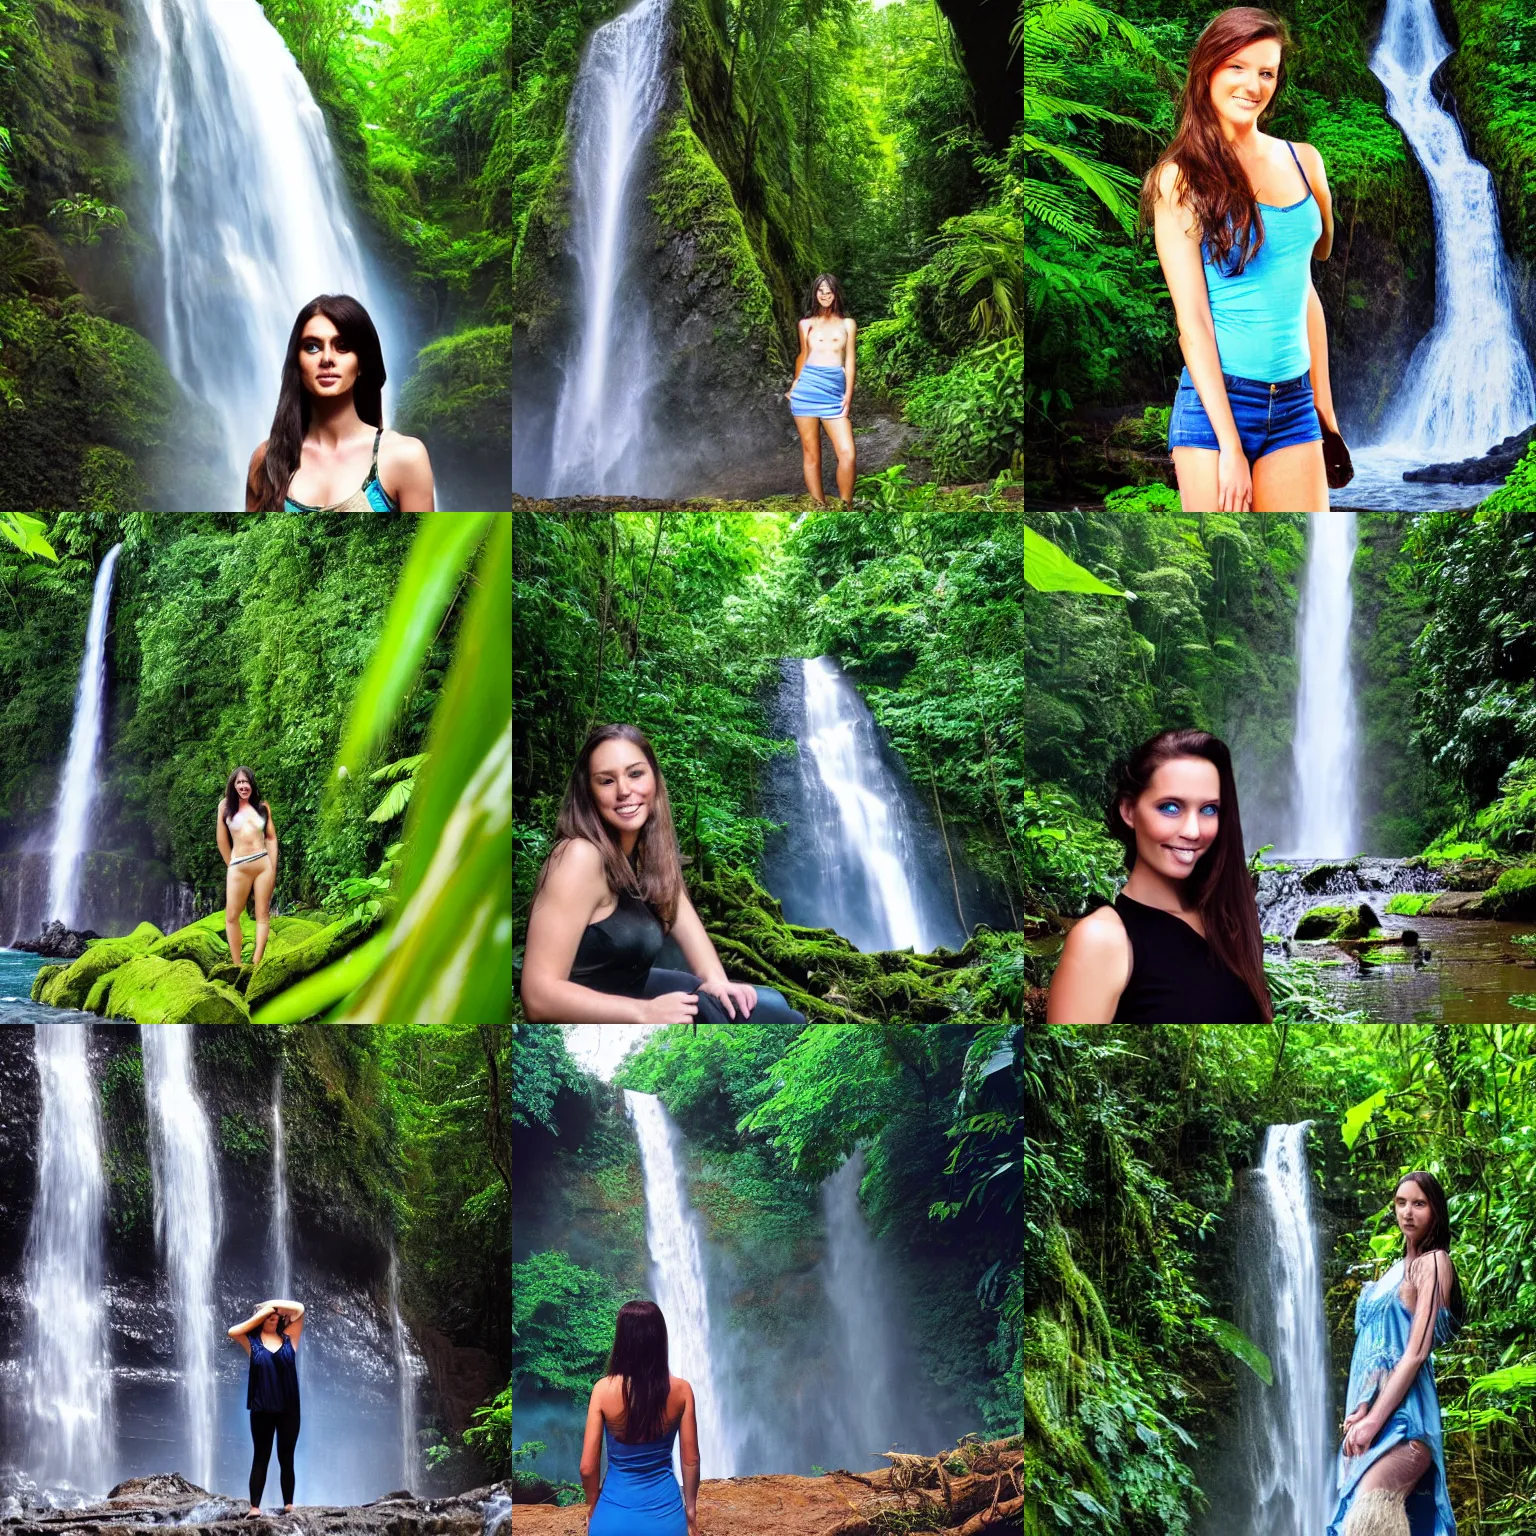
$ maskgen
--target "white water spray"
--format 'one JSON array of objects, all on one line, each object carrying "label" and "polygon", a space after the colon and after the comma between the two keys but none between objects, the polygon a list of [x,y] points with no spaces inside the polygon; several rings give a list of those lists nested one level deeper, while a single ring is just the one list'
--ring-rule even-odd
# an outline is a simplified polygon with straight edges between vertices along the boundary
[{"label": "white water spray", "polygon": [[638,1139],[645,1192],[647,1241],[652,1264],[652,1286],[668,1328],[670,1370],[693,1385],[699,1434],[702,1478],[723,1478],[735,1475],[735,1448],[727,1423],[711,1352],[711,1326],[699,1221],[689,1202],[683,1175],[680,1136],[657,1096],[626,1089],[624,1101]]},{"label": "white water spray", "polygon": [[321,293],[350,293],[367,307],[380,333],[391,378],[400,379],[405,361],[399,323],[370,274],[324,119],[296,63],[257,0],[138,0],[143,17],[143,158],[151,170],[165,357],[179,384],[212,409],[219,427],[220,479],[230,496],[226,510],[243,509],[246,462],[271,427],[289,333],[300,307]]},{"label": "white water spray", "polygon": [[1298,855],[1319,858],[1347,857],[1358,852],[1356,711],[1350,656],[1352,605],[1351,578],[1356,542],[1356,521],[1354,513],[1316,513],[1309,516],[1308,553],[1298,623],[1299,688],[1293,750],[1295,792],[1292,851]]},{"label": "white water spray", "polygon": [[605,1082],[611,1082],[619,1067],[628,1056],[641,1047],[650,1035],[663,1026],[655,1025],[619,1025],[578,1024],[562,1026],[566,1049],[571,1059]]},{"label": "white water spray", "polygon": [[112,547],[97,574],[88,623],[84,655],[77,684],[71,735],[57,804],[49,880],[49,913],[69,929],[79,924],[80,866],[90,832],[90,822],[98,790],[98,762],[103,731],[106,682],[105,643],[113,580],[121,543]]},{"label": "white water spray", "polygon": [[291,1275],[291,1252],[290,1221],[287,1185],[285,1143],[282,1110],[282,1071],[280,1063],[274,1072],[273,1103],[273,1153],[271,1233],[272,1267],[275,1278],[274,1295],[282,1300],[290,1297]]},{"label": "white water spray", "polygon": [[113,1424],[103,1296],[103,1234],[104,1188],[97,1091],[89,1070],[87,1026],[64,1022],[34,1027],[34,1050],[41,1091],[36,1190],[24,1260],[25,1291],[30,1319],[28,1357],[31,1363],[29,1399],[34,1470],[41,1482],[66,1481],[81,1491],[98,1494],[107,1486],[105,1469],[113,1463]]},{"label": "white water spray", "polygon": [[169,1280],[177,1332],[190,1478],[205,1488],[212,1487],[214,1431],[217,1413],[214,1390],[213,1351],[216,1335],[213,1271],[222,1230],[222,1210],[209,1126],[195,1087],[192,1054],[194,1025],[141,1026],[141,1042],[146,1101],[148,1105],[156,1239]]},{"label": "white water spray", "polygon": [[1402,129],[1430,185],[1436,234],[1436,323],[1414,350],[1383,434],[1385,448],[1410,452],[1419,462],[1476,456],[1536,421],[1536,386],[1514,316],[1495,191],[1489,171],[1469,156],[1458,124],[1436,103],[1430,84],[1436,68],[1452,51],[1441,30],[1431,0],[1388,0],[1381,36],[1369,65],[1385,87],[1388,112]]},{"label": "white water spray", "polygon": [[567,116],[571,185],[571,241],[579,275],[579,330],[564,371],[553,431],[550,494],[651,493],[655,486],[644,484],[646,396],[656,370],[649,318],[638,280],[630,223],[636,172],[665,95],[666,0],[642,0],[594,32],[577,76]]},{"label": "white water spray", "polygon": [[1245,1415],[1250,1412],[1248,1487],[1251,1491],[1252,1517],[1246,1536],[1319,1536],[1331,1515],[1330,1490],[1328,1356],[1317,1239],[1313,1219],[1305,1137],[1310,1122],[1268,1127],[1256,1180],[1266,1231],[1248,1250],[1253,1267],[1243,1280],[1253,1311],[1263,1309],[1253,1328],[1269,1350],[1275,1385],[1245,1384]]},{"label": "white water spray", "polygon": [[397,1380],[402,1487],[413,1490],[419,1483],[417,1418],[414,1369],[406,1330],[399,1308],[398,1264],[395,1253],[391,1248],[388,1281],[392,1334]]}]

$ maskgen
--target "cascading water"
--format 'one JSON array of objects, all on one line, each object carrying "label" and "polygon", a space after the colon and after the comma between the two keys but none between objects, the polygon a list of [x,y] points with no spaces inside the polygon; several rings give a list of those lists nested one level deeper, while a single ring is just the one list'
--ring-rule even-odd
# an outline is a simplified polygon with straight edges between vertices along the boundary
[{"label": "cascading water", "polygon": [[85,1492],[101,1493],[113,1455],[113,1423],[103,1298],[104,1184],[97,1092],[89,1070],[87,1026],[65,1022],[35,1026],[32,1037],[41,1091],[36,1190],[24,1262],[31,1370],[29,1405],[35,1475],[43,1482],[65,1481]]},{"label": "cascading water", "polygon": [[209,405],[219,426],[220,482],[228,490],[228,510],[243,508],[248,457],[270,429],[290,330],[300,306],[322,293],[351,293],[369,309],[384,342],[389,374],[399,379],[405,358],[398,320],[370,276],[324,119],[297,65],[257,0],[141,0],[144,98],[140,119],[143,157],[152,175],[164,355],[176,379],[194,399]]},{"label": "cascading water", "polygon": [[281,1299],[291,1299],[291,1246],[284,1132],[282,1113],[282,1073],[280,1064],[274,1074],[273,1101],[273,1155],[271,1239],[275,1297]]},{"label": "cascading water", "polygon": [[1331,1480],[1328,1360],[1317,1237],[1313,1219],[1305,1137],[1310,1122],[1269,1126],[1253,1184],[1260,1207],[1256,1217],[1264,1229],[1244,1246],[1246,1270],[1241,1277],[1245,1329],[1270,1356],[1275,1385],[1266,1388],[1256,1378],[1244,1380],[1239,1404],[1245,1462],[1240,1482],[1250,1515],[1241,1527],[1246,1536],[1318,1536],[1328,1521]]},{"label": "cascading water", "polygon": [[97,574],[87,629],[85,649],[76,690],[73,722],[57,805],[49,878],[49,913],[71,929],[79,925],[80,862],[87,845],[98,786],[98,762],[103,728],[106,681],[105,644],[113,580],[121,544],[112,547]]},{"label": "cascading water", "polygon": [[1434,326],[1416,347],[1384,433],[1385,442],[1426,458],[1458,458],[1484,453],[1508,434],[1519,432],[1536,420],[1536,385],[1514,316],[1495,193],[1490,172],[1469,156],[1458,124],[1437,104],[1431,84],[1436,68],[1452,51],[1441,30],[1431,0],[1388,0],[1382,31],[1369,65],[1385,87],[1388,113],[1401,128],[1429,181],[1436,232],[1436,313]]},{"label": "cascading water", "polygon": [[1295,789],[1292,850],[1299,855],[1320,858],[1346,857],[1358,851],[1356,714],[1350,656],[1352,604],[1351,579],[1356,540],[1356,522],[1354,513],[1313,513],[1309,518],[1308,553],[1298,623],[1299,688],[1293,750]]},{"label": "cascading water", "polygon": [[702,1478],[723,1478],[735,1475],[735,1443],[729,1428],[711,1350],[711,1324],[699,1222],[687,1197],[680,1155],[680,1137],[657,1096],[626,1089],[624,1101],[638,1140],[645,1192],[647,1243],[651,1259],[654,1297],[668,1324],[670,1370],[693,1385],[700,1444]]},{"label": "cascading water", "polygon": [[579,331],[565,366],[554,425],[549,492],[553,494],[654,493],[655,484],[645,484],[646,393],[656,370],[648,313],[636,278],[630,214],[637,191],[636,172],[665,95],[666,0],[642,0],[594,32],[578,74],[567,115],[571,185],[571,241],[579,276]]},{"label": "cascading water", "polygon": [[216,1334],[213,1273],[222,1230],[222,1205],[208,1124],[194,1082],[192,1051],[194,1025],[141,1026],[140,1035],[146,1100],[148,1105],[156,1239],[169,1277],[177,1334],[189,1477],[205,1488],[212,1488],[215,1405],[213,1351]]},{"label": "cascading water", "polygon": [[399,1308],[398,1264],[393,1248],[390,1255],[388,1281],[392,1336],[397,1381],[402,1487],[413,1490],[419,1482],[415,1378],[406,1329]]}]

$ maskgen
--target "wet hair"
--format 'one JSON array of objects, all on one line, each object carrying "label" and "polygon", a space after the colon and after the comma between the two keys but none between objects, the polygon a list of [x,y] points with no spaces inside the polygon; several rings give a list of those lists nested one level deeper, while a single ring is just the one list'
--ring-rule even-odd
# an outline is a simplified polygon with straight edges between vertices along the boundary
[{"label": "wet hair", "polygon": [[1135,867],[1137,835],[1121,816],[1121,806],[1139,801],[1159,767],[1178,758],[1199,758],[1211,762],[1218,771],[1220,807],[1216,837],[1183,883],[1200,913],[1209,949],[1248,987],[1266,1023],[1273,1019],[1273,1007],[1263,970],[1263,945],[1251,875],[1246,867],[1237,793],[1228,747],[1210,733],[1192,729],[1167,730],[1142,743],[1121,766],[1105,818],[1107,831],[1124,846],[1127,873]]},{"label": "wet hair", "polygon": [[838,278],[829,273],[820,273],[811,283],[808,290],[806,304],[802,318],[810,318],[818,316],[822,313],[816,294],[824,282],[831,288],[833,298],[829,313],[839,317],[845,317],[844,299]]},{"label": "wet hair", "polygon": [[[1443,1250],[1448,1256],[1453,1237],[1445,1191],[1436,1177],[1424,1169],[1403,1174],[1394,1186],[1393,1199],[1406,1182],[1417,1183],[1425,1196],[1431,1210],[1431,1225],[1419,1248],[1420,1254]],[[1451,1295],[1445,1300],[1452,1319],[1453,1329],[1459,1331],[1464,1319],[1464,1301],[1459,1278],[1453,1262]]]},{"label": "wet hair", "polygon": [[1269,10],[1242,5],[1222,11],[1202,31],[1191,54],[1178,106],[1178,126],[1172,141],[1146,175],[1141,188],[1140,206],[1143,225],[1151,222],[1158,197],[1158,180],[1165,164],[1176,165],[1175,202],[1190,209],[1196,217],[1206,249],[1204,253],[1227,277],[1241,273],[1263,243],[1264,228],[1256,196],[1211,100],[1210,82],[1219,68],[1250,44],[1272,38],[1282,49],[1275,90],[1259,121],[1272,113],[1285,79],[1284,56],[1292,41],[1284,21]]},{"label": "wet hair", "polygon": [[282,511],[292,477],[300,465],[302,444],[312,419],[312,400],[303,380],[299,359],[305,328],[311,319],[321,314],[334,323],[342,343],[358,357],[359,371],[353,390],[353,403],[360,419],[376,427],[383,427],[382,393],[387,374],[377,330],[365,307],[351,295],[318,295],[300,310],[290,335],[281,381],[279,399],[268,438],[265,460],[251,476],[257,511]]},{"label": "wet hair", "polygon": [[636,1444],[659,1439],[666,1428],[666,1409],[670,1388],[667,1324],[661,1310],[653,1301],[641,1299],[625,1303],[617,1315],[613,1345],[607,1361],[607,1375],[622,1377],[625,1423],[621,1443]]},{"label": "wet hair", "polygon": [[251,785],[250,803],[262,816],[264,832],[269,824],[269,807],[261,797],[255,776],[250,768],[238,765],[229,776],[226,786],[224,815],[226,822],[236,814],[240,807],[240,799],[236,786],[237,779],[243,776],[249,780]]},{"label": "wet hair", "polygon": [[[672,927],[684,886],[680,856],[665,781],[654,752],[644,733],[629,724],[608,724],[594,728],[583,745],[568,780],[555,831],[555,849],[571,839],[584,838],[599,849],[610,891],[632,894],[655,909],[666,930]],[[632,855],[627,859],[617,836],[604,819],[593,793],[590,778],[590,761],[597,748],[610,740],[623,740],[639,748],[652,771],[656,788],[646,823],[639,831]],[[535,900],[547,877],[549,865],[546,861],[535,890]]]}]

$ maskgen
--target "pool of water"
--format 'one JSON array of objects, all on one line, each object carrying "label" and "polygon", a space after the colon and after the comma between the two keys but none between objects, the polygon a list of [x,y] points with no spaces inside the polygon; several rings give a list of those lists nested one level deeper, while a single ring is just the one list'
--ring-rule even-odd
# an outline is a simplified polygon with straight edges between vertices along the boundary
[{"label": "pool of water", "polygon": [[73,1010],[67,1011],[35,1004],[30,1001],[30,990],[37,971],[42,965],[55,963],[33,954],[0,948],[0,1024],[41,1023],[88,1016]]}]

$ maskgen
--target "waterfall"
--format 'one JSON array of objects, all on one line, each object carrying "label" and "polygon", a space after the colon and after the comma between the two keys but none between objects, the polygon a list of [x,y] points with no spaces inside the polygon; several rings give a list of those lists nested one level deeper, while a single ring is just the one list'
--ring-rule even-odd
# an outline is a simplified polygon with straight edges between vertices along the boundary
[{"label": "waterfall", "polygon": [[1243,1248],[1248,1269],[1242,1278],[1247,1330],[1270,1355],[1275,1384],[1267,1389],[1255,1378],[1243,1382],[1241,1408],[1247,1462],[1243,1484],[1252,1509],[1245,1536],[1319,1536],[1329,1519],[1331,1482],[1328,1357],[1317,1239],[1312,1214],[1305,1137],[1310,1122],[1269,1126],[1254,1183],[1261,1208],[1262,1230]]},{"label": "waterfall", "polygon": [[248,457],[271,428],[290,329],[300,307],[322,293],[349,292],[367,306],[386,343],[386,359],[400,343],[398,324],[371,281],[323,116],[296,63],[257,0],[137,0],[143,17],[141,153],[150,173],[164,357],[180,385],[211,409],[219,430],[219,476],[230,498],[225,510],[243,508]]},{"label": "waterfall", "polygon": [[827,1238],[825,1277],[826,1294],[836,1326],[834,1345],[840,1361],[837,1378],[842,1390],[840,1419],[841,1441],[831,1456],[845,1466],[869,1466],[892,1444],[894,1422],[903,1409],[912,1382],[898,1381],[892,1367],[892,1341],[900,1336],[900,1322],[889,1291],[889,1285],[860,1205],[859,1192],[864,1170],[864,1154],[858,1150],[822,1186]]},{"label": "waterfall", "polygon": [[653,493],[643,468],[647,390],[655,374],[654,350],[631,237],[630,214],[637,191],[636,170],[666,92],[666,0],[643,0],[593,32],[574,86],[567,117],[571,194],[571,243],[579,276],[580,324],[565,365],[553,430],[550,494]]},{"label": "waterfall", "polygon": [[388,1281],[392,1336],[398,1391],[402,1487],[408,1490],[419,1484],[418,1451],[414,1373],[406,1330],[399,1307],[398,1265],[395,1253],[391,1247]]},{"label": "waterfall", "polygon": [[274,1074],[273,1103],[273,1149],[271,1233],[272,1267],[275,1278],[274,1295],[280,1299],[290,1299],[291,1273],[291,1245],[284,1134],[282,1112],[282,1070],[280,1062]]},{"label": "waterfall", "polygon": [[57,805],[49,879],[49,912],[70,929],[78,926],[80,862],[87,844],[98,787],[97,767],[103,727],[106,676],[105,665],[105,642],[113,579],[121,543],[112,547],[97,574],[77,688],[68,750]]},{"label": "waterfall", "polygon": [[689,1204],[683,1173],[680,1136],[657,1096],[626,1089],[625,1102],[638,1139],[645,1192],[647,1242],[652,1264],[652,1287],[668,1328],[670,1370],[693,1384],[703,1479],[735,1476],[735,1451],[717,1384],[711,1347],[711,1327],[699,1220]]},{"label": "waterfall", "polygon": [[1291,845],[1295,854],[1317,858],[1347,857],[1358,851],[1356,714],[1350,652],[1352,602],[1351,577],[1356,541],[1356,522],[1354,513],[1319,513],[1308,516],[1308,551],[1298,623],[1299,686],[1293,752],[1295,775],[1295,812]]},{"label": "waterfall", "polygon": [[103,1261],[104,1182],[97,1091],[89,1070],[87,1025],[66,1022],[34,1027],[34,1050],[41,1091],[36,1190],[24,1260],[25,1292],[30,1318],[28,1354],[31,1364],[29,1404],[37,1475],[43,1481],[65,1480],[81,1491],[98,1494],[106,1487],[106,1469],[113,1461],[113,1422],[104,1312]]},{"label": "waterfall", "polygon": [[177,1321],[189,1478],[205,1488],[212,1488],[216,1412],[213,1358],[215,1331],[213,1268],[222,1230],[221,1202],[208,1123],[195,1088],[192,1055],[194,1025],[142,1026],[140,1032],[146,1100],[148,1104],[156,1241],[169,1276],[172,1307]]},{"label": "waterfall", "polygon": [[1520,432],[1536,418],[1536,386],[1514,317],[1494,187],[1488,170],[1469,156],[1458,125],[1436,102],[1431,83],[1436,68],[1452,51],[1442,33],[1431,0],[1388,0],[1381,36],[1369,64],[1386,90],[1388,112],[1404,133],[1430,184],[1436,235],[1436,306],[1434,327],[1416,346],[1383,435],[1386,444],[1412,450],[1420,461],[1480,455],[1509,434]]}]

